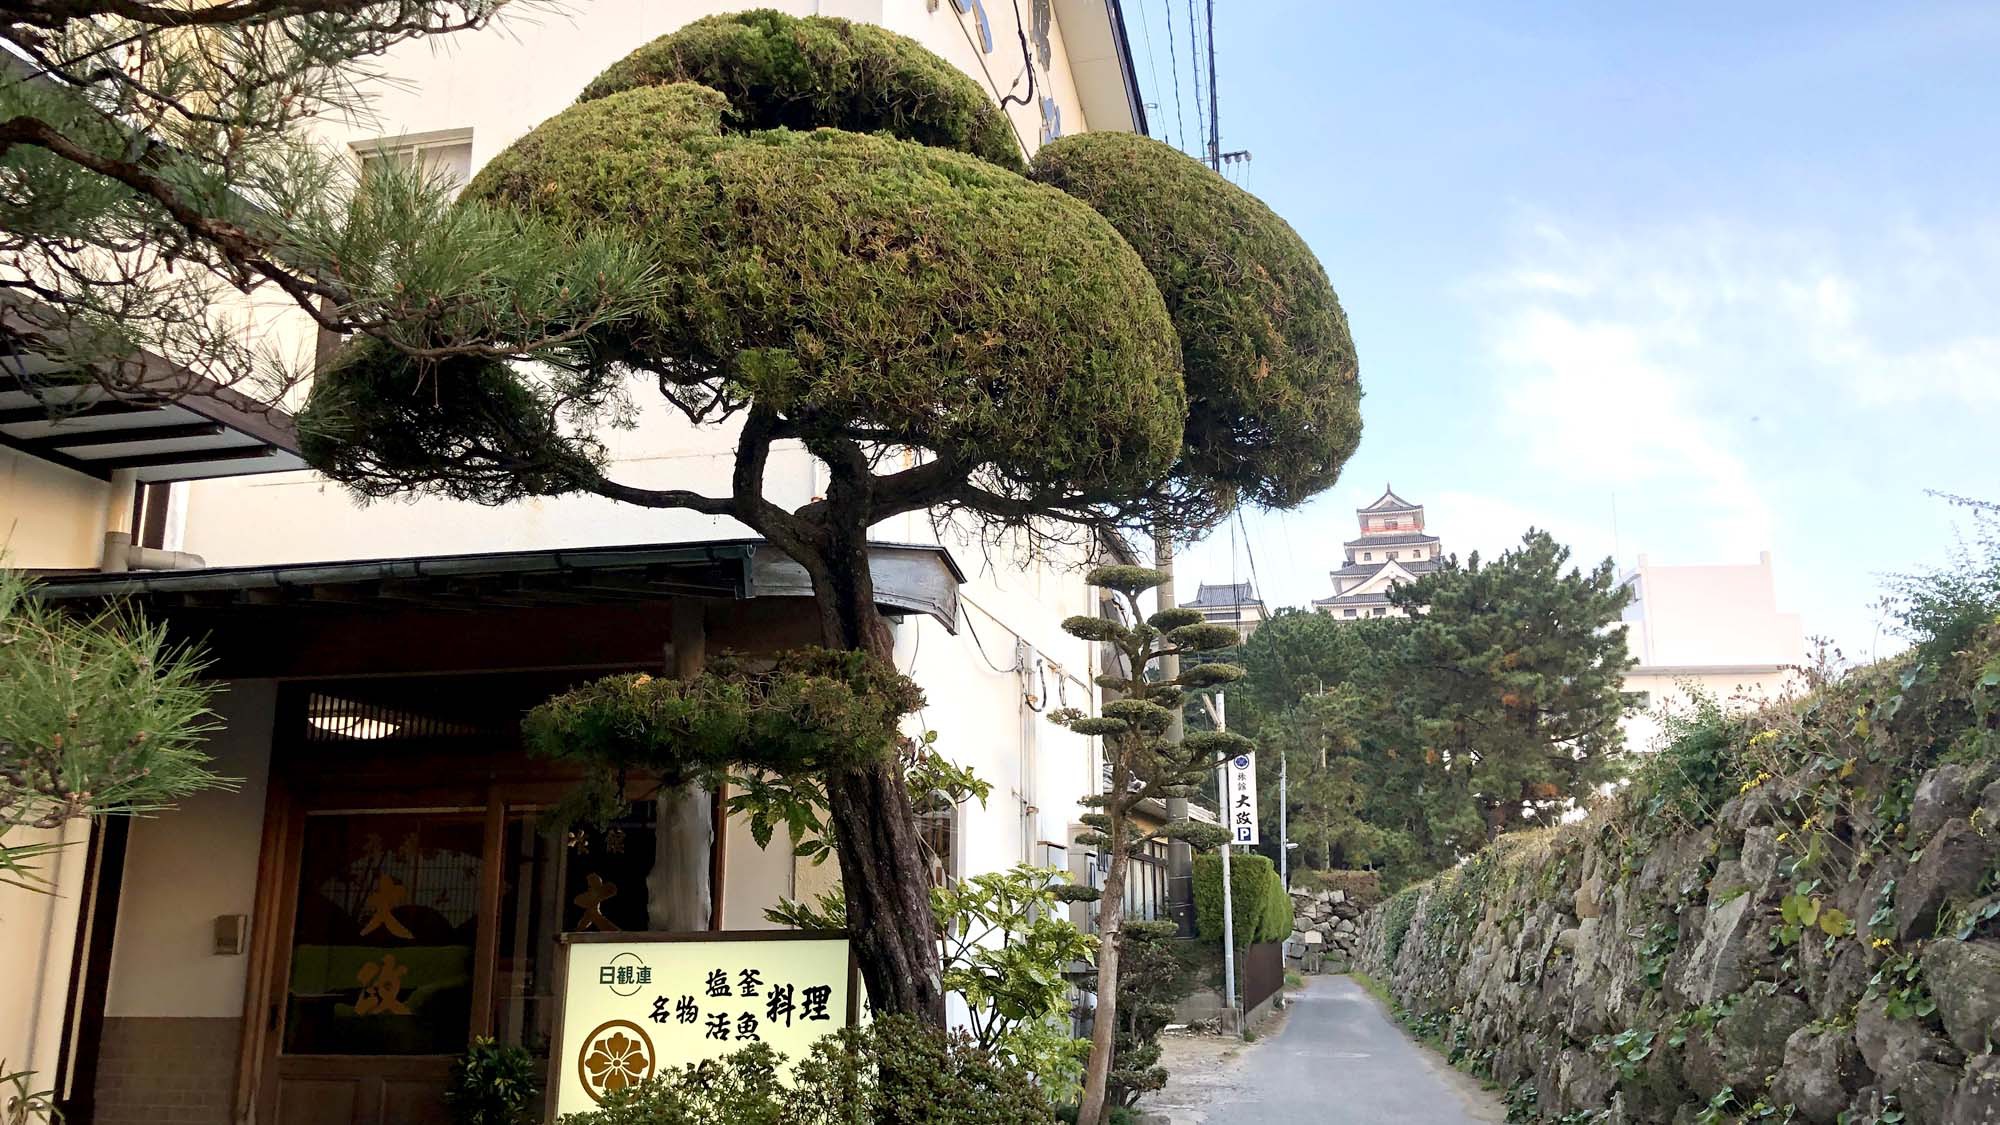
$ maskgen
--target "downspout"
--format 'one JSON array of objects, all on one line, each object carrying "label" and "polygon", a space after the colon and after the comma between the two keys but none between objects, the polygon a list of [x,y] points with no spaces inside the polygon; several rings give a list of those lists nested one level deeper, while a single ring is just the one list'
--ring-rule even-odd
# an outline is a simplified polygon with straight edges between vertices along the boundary
[{"label": "downspout", "polygon": [[134,545],[137,482],[131,470],[118,470],[112,474],[104,538],[99,570],[104,573],[123,573],[134,570],[203,569],[207,565],[201,555]]}]

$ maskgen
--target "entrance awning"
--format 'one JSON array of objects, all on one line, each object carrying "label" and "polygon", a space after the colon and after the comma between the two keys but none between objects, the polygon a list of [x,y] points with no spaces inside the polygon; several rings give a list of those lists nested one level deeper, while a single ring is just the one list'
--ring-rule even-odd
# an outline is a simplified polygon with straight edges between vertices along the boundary
[{"label": "entrance awning", "polygon": [[[720,541],[504,552],[166,571],[43,575],[34,587],[41,598],[58,602],[127,601],[183,639],[201,643],[220,676],[313,676],[654,664],[676,605],[706,604],[712,646],[746,652],[815,643],[818,632],[805,570],[775,547],[759,540]],[[872,544],[870,548],[877,604],[889,616],[925,615],[956,633],[961,570],[942,546]]]},{"label": "entrance awning", "polygon": [[[0,353],[0,445],[101,480],[127,469],[136,481],[154,483],[305,469],[290,416],[148,352],[132,356],[121,365],[116,392],[86,372],[69,371],[61,361],[29,352]],[[17,336],[24,322],[17,295],[0,304],[0,335]]]},{"label": "entrance awning", "polygon": [[[811,596],[805,569],[772,545],[755,539],[712,542],[408,557],[371,560],[108,574],[88,573],[43,577],[38,591],[46,599],[125,599],[162,612],[184,607],[367,606],[468,610],[484,606],[517,608],[659,600],[677,596],[725,599]],[[956,633],[958,587],[965,577],[946,550],[932,545],[870,544],[878,606],[891,615],[925,613]]]}]

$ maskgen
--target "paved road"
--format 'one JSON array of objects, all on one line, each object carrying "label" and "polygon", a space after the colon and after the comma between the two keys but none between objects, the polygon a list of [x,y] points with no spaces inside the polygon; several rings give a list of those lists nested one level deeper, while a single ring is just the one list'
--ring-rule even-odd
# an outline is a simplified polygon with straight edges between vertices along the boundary
[{"label": "paved road", "polygon": [[1505,1119],[1501,1104],[1471,1079],[1407,1037],[1373,998],[1349,978],[1316,976],[1303,991],[1295,992],[1282,1031],[1243,1050],[1226,1078],[1218,1074],[1199,1105],[1172,1114],[1176,1121],[1200,1121],[1212,1125],[1484,1125]]}]

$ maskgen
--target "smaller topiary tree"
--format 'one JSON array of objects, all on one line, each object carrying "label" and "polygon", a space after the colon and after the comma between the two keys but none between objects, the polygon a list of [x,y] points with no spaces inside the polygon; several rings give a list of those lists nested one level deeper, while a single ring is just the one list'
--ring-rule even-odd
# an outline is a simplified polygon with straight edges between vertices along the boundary
[{"label": "smaller topiary tree", "polygon": [[[72,820],[156,812],[193,793],[232,784],[213,773],[199,743],[216,727],[207,710],[212,689],[202,681],[199,656],[170,642],[164,629],[117,608],[90,617],[62,613],[34,597],[24,576],[0,568],[0,837],[14,830],[57,830]],[[34,864],[63,846],[52,840],[21,842],[0,843],[0,881],[37,890],[48,886]]]},{"label": "smaller topiary tree", "polygon": [[1244,674],[1238,666],[1215,662],[1192,665],[1172,679],[1152,678],[1155,663],[1165,657],[1215,652],[1235,646],[1241,638],[1233,627],[1206,622],[1198,611],[1173,607],[1145,616],[1139,598],[1167,580],[1163,572],[1135,566],[1108,566],[1092,570],[1085,581],[1120,598],[1124,620],[1086,616],[1070,617],[1062,627],[1075,637],[1112,646],[1117,656],[1097,682],[1110,697],[1095,718],[1071,708],[1052,712],[1050,718],[1076,732],[1100,737],[1109,776],[1107,791],[1082,799],[1093,810],[1082,818],[1090,829],[1079,842],[1105,849],[1111,858],[1098,904],[1098,1007],[1078,1120],[1083,1125],[1095,1125],[1103,1115],[1115,1048],[1124,888],[1130,858],[1158,838],[1181,838],[1200,851],[1221,845],[1228,836],[1219,826],[1181,818],[1155,828],[1140,826],[1133,813],[1146,798],[1190,797],[1221,762],[1252,747],[1248,739],[1226,732],[1203,732],[1176,742],[1168,737],[1169,726],[1192,693],[1233,682]]}]

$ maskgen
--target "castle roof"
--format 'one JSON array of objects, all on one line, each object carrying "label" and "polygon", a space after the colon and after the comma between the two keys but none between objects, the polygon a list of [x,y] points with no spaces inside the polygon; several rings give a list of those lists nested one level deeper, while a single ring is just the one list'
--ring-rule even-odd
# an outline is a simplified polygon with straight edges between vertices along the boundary
[{"label": "castle roof", "polygon": [[1421,505],[1414,505],[1394,493],[1392,488],[1385,484],[1385,492],[1375,501],[1356,511],[1362,513],[1409,512],[1421,511]]},{"label": "castle roof", "polygon": [[1438,536],[1415,531],[1396,531],[1398,532],[1365,533],[1362,537],[1344,542],[1343,546],[1364,546],[1368,547],[1395,546],[1410,544],[1434,544],[1440,541]]},{"label": "castle roof", "polygon": [[1205,583],[1199,584],[1195,599],[1181,603],[1184,607],[1198,608],[1203,607],[1230,607],[1246,605],[1262,605],[1261,600],[1255,596],[1252,582],[1212,585]]},{"label": "castle roof", "polygon": [[1355,563],[1330,571],[1330,575],[1336,578],[1371,576],[1393,563],[1414,576],[1425,574],[1437,569],[1442,561],[1434,557],[1420,560],[1397,560]]}]

